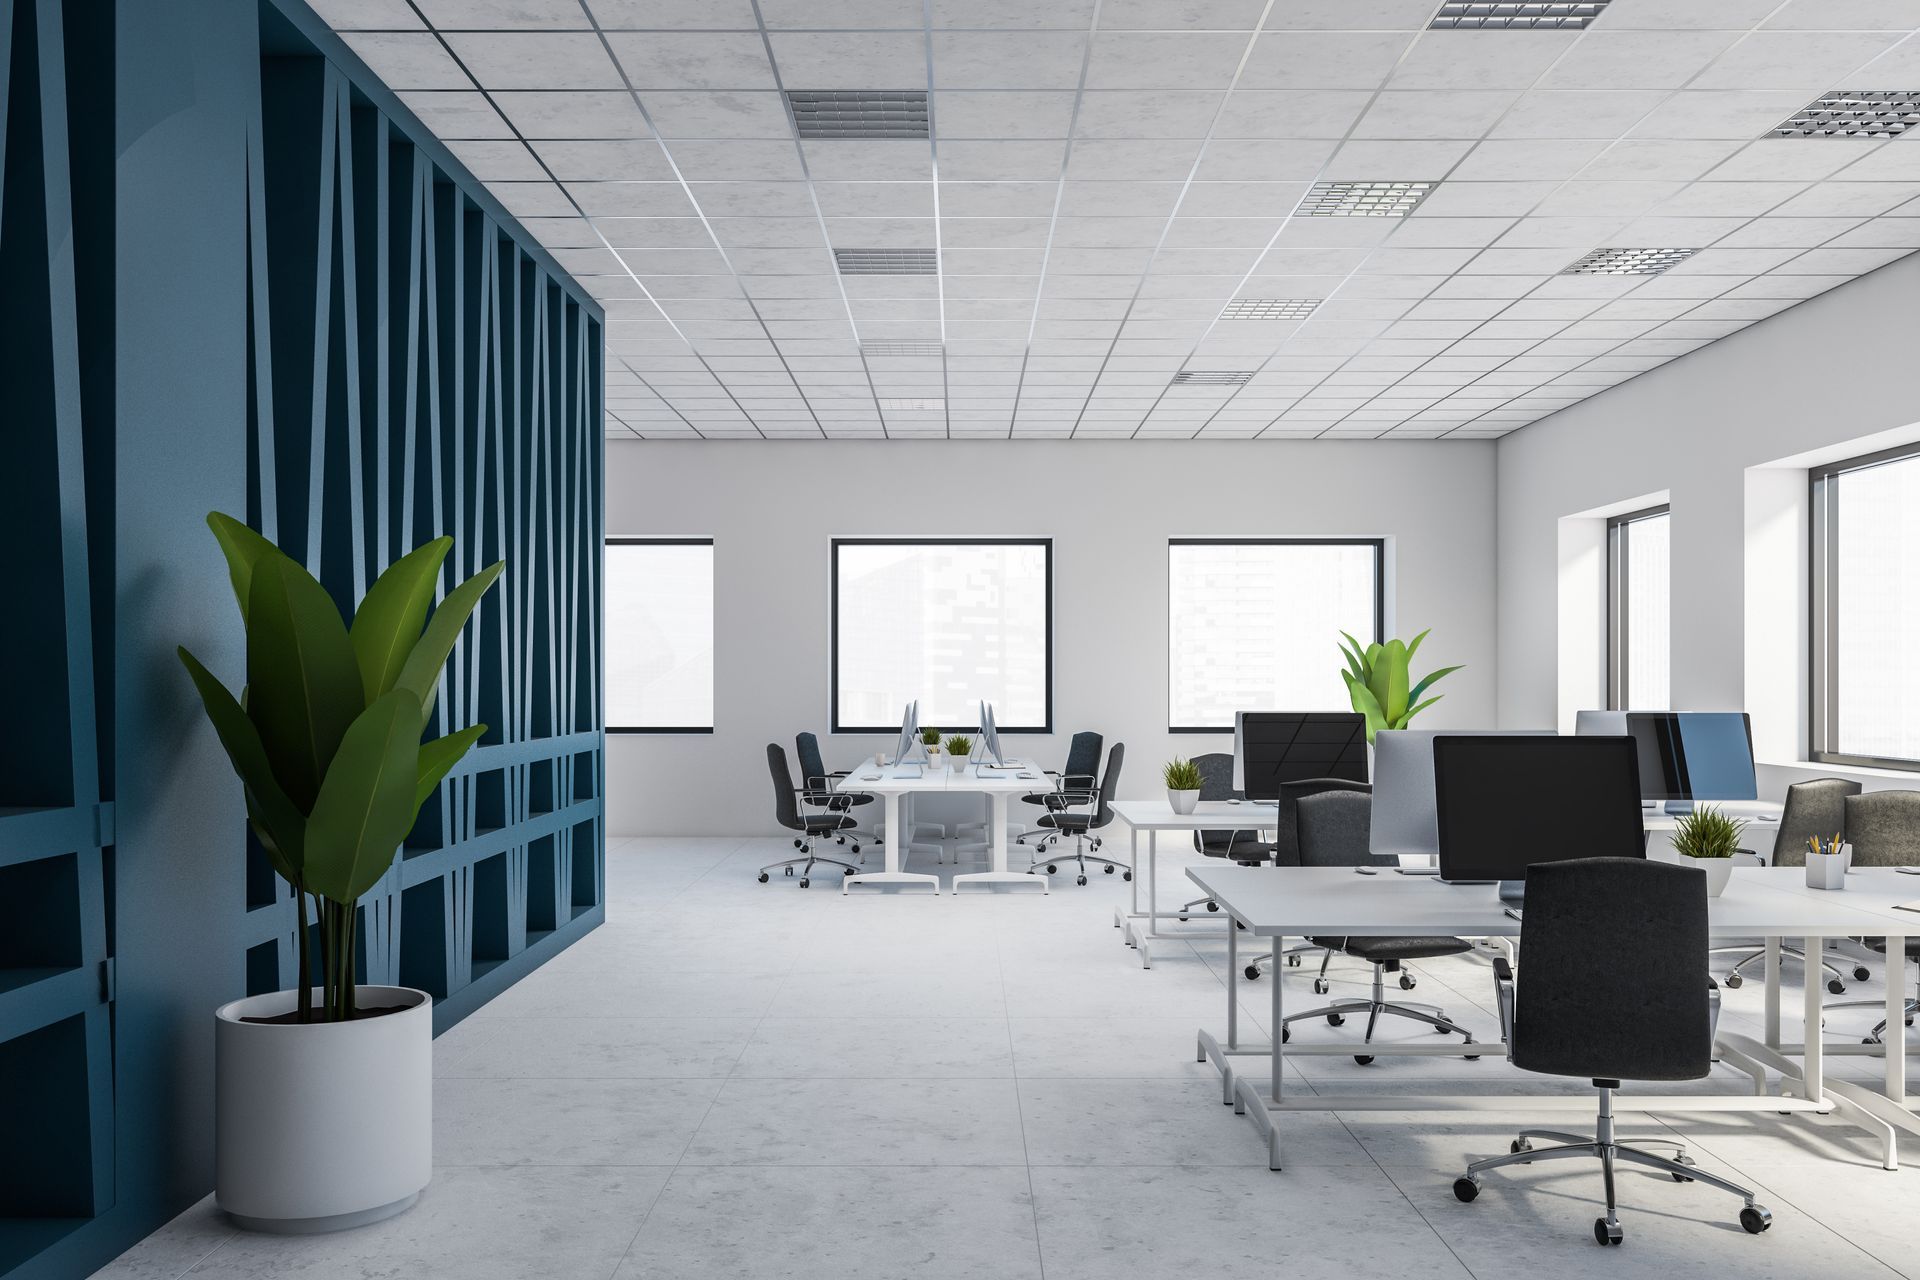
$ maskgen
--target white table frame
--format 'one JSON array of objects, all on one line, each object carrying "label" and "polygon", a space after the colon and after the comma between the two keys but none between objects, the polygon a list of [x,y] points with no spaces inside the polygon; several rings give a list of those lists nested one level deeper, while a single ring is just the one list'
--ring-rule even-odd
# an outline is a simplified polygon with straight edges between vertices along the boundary
[{"label": "white table frame", "polygon": [[[1898,1169],[1897,1129],[1920,1134],[1920,1121],[1905,1104],[1905,1036],[1891,1033],[1903,1023],[1904,981],[1889,982],[1886,1005],[1891,1023],[1886,1046],[1886,1095],[1826,1076],[1824,1058],[1831,1049],[1820,1034],[1823,985],[1806,983],[1803,1019],[1816,1032],[1798,1046],[1778,1043],[1781,937],[1802,937],[1812,956],[1830,936],[1887,936],[1891,963],[1900,971],[1904,940],[1912,926],[1882,901],[1884,893],[1848,895],[1806,889],[1800,868],[1738,868],[1725,896],[1713,901],[1709,936],[1767,938],[1767,1045],[1735,1033],[1719,1033],[1715,1057],[1748,1073],[1755,1083],[1752,1095],[1623,1095],[1614,1100],[1617,1110],[1640,1112],[1844,1112],[1850,1120],[1881,1139],[1884,1167]],[[1330,933],[1359,936],[1425,934],[1515,937],[1520,929],[1488,887],[1442,885],[1427,877],[1355,877],[1350,870],[1329,868],[1189,868],[1188,877],[1258,939]],[[1495,1094],[1288,1094],[1283,1078],[1287,1056],[1351,1056],[1356,1044],[1249,1043],[1239,1037],[1238,929],[1228,927],[1226,1035],[1223,1041],[1204,1028],[1198,1032],[1197,1061],[1212,1062],[1222,1075],[1222,1102],[1249,1116],[1268,1143],[1269,1169],[1283,1169],[1280,1114],[1296,1111],[1592,1111],[1591,1097]],[[1480,1056],[1503,1051],[1503,1044],[1493,1041],[1469,1044],[1376,1042],[1366,1047],[1373,1056]],[[1232,1070],[1233,1057],[1268,1056],[1271,1065],[1266,1089]],[[1285,981],[1277,970],[1269,987],[1272,1027],[1282,1027]],[[1767,1072],[1781,1075],[1781,1095],[1767,1094]]]},{"label": "white table frame", "polygon": [[861,872],[842,878],[843,894],[855,885],[927,885],[938,895],[942,884],[937,874],[907,872],[902,869],[901,814],[903,797],[920,794],[983,793],[989,804],[988,839],[993,869],[951,876],[951,891],[958,894],[961,885],[1037,885],[1043,894],[1051,891],[1046,875],[1009,870],[1009,810],[1012,797],[1048,784],[1037,766],[1026,770],[1036,776],[1020,778],[1021,768],[993,769],[970,762],[963,766],[877,766],[867,762],[837,781],[836,790],[880,795],[885,806],[884,871]]}]

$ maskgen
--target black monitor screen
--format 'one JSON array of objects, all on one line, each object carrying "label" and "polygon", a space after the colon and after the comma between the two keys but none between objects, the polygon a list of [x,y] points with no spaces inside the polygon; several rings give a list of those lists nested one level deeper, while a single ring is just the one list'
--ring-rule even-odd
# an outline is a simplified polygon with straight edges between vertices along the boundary
[{"label": "black monitor screen", "polygon": [[1644,857],[1644,839],[1634,738],[1623,736],[1439,736],[1434,739],[1439,868],[1443,879],[1524,881],[1527,866],[1544,862],[1603,856]]},{"label": "black monitor screen", "polygon": [[1628,731],[1638,747],[1640,789],[1643,799],[1658,801],[1687,800],[1751,800],[1757,797],[1749,718],[1742,712],[1629,712],[1626,717]]},{"label": "black monitor screen", "polygon": [[1368,781],[1364,717],[1354,713],[1244,712],[1239,718],[1237,739],[1244,795],[1251,800],[1277,799],[1281,783],[1328,777],[1360,782]]}]

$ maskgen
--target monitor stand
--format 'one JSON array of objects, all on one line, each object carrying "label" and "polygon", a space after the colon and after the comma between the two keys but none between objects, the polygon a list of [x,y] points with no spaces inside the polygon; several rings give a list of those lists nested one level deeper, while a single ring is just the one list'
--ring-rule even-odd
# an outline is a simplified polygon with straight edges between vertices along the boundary
[{"label": "monitor stand", "polygon": [[1664,813],[1670,816],[1682,816],[1693,813],[1695,809],[1695,802],[1691,800],[1668,800],[1664,806]]},{"label": "monitor stand", "polygon": [[1518,904],[1524,901],[1526,882],[1522,880],[1502,880],[1498,882],[1497,895],[1502,902],[1507,903]]}]

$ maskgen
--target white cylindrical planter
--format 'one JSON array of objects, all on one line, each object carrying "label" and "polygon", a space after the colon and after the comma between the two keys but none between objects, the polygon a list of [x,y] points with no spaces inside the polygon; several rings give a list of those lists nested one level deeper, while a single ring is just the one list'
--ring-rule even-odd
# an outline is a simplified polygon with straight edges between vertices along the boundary
[{"label": "white cylindrical planter", "polygon": [[403,987],[360,986],[356,997],[359,1008],[405,1005],[404,1011],[342,1023],[268,1024],[242,1022],[244,1017],[273,1017],[296,1008],[296,992],[285,991],[234,1001],[216,1010],[216,1196],[219,1206],[244,1228],[285,1233],[325,1232],[372,1223],[406,1210],[430,1180],[432,1169],[432,998],[425,992]]},{"label": "white cylindrical planter", "polygon": [[1178,790],[1169,788],[1166,793],[1170,807],[1177,814],[1185,815],[1193,813],[1197,805],[1200,794],[1199,789]]},{"label": "white cylindrical planter", "polygon": [[1734,863],[1732,858],[1697,858],[1692,860],[1694,864],[1702,869],[1706,876],[1707,893],[1710,898],[1720,897],[1730,881]]}]

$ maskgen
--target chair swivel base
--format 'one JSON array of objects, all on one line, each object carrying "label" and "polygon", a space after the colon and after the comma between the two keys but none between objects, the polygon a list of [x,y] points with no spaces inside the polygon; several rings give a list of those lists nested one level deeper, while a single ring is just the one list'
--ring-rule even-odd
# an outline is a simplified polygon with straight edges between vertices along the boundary
[{"label": "chair swivel base", "polygon": [[[1709,955],[1737,952],[1745,953],[1730,968],[1721,982],[1730,989],[1738,989],[1744,982],[1744,971],[1748,966],[1763,961],[1765,950],[1740,946],[1710,949]],[[1819,962],[1827,980],[1825,985],[1831,995],[1845,994],[1844,975],[1838,966],[1823,957]],[[1783,944],[1780,948],[1781,960],[1805,962],[1804,952],[1800,948]],[[1871,970],[1856,962],[1851,973],[1856,981],[1867,981],[1871,976]]]},{"label": "chair swivel base", "polygon": [[803,866],[799,881],[799,887],[808,888],[815,865],[823,865],[841,868],[844,876],[853,874],[860,869],[853,864],[809,852],[805,856],[769,864],[760,869],[758,879],[760,883],[768,882],[772,870],[783,869],[787,876],[794,876],[794,866]]},{"label": "chair swivel base", "polygon": [[[1828,1003],[1823,1006],[1823,1014],[1839,1009],[1856,1008],[1884,1009],[1884,1002],[1880,1000],[1859,1000]],[[1862,1040],[1863,1044],[1882,1044],[1890,1023],[1884,1018]],[[1920,1001],[1910,998],[1904,1002],[1903,1023],[1910,1028],[1920,1010]]]},{"label": "chair swivel base", "polygon": [[[1605,1216],[1594,1221],[1593,1234],[1600,1245],[1620,1245],[1624,1234],[1618,1218],[1615,1189],[1616,1161],[1667,1174],[1676,1182],[1699,1182],[1740,1196],[1745,1203],[1739,1214],[1740,1225],[1749,1233],[1758,1234],[1771,1227],[1771,1212],[1756,1202],[1752,1190],[1699,1169],[1686,1154],[1682,1143],[1660,1143],[1675,1149],[1675,1157],[1669,1158],[1614,1141],[1611,1089],[1603,1088],[1595,1138],[1549,1130],[1523,1130],[1512,1143],[1509,1154],[1472,1162],[1452,1186],[1457,1199],[1469,1203],[1478,1197],[1482,1174],[1506,1166],[1572,1158],[1596,1158],[1601,1162],[1605,1195]],[[1531,1145],[1535,1137],[1565,1144],[1541,1148]]]}]

